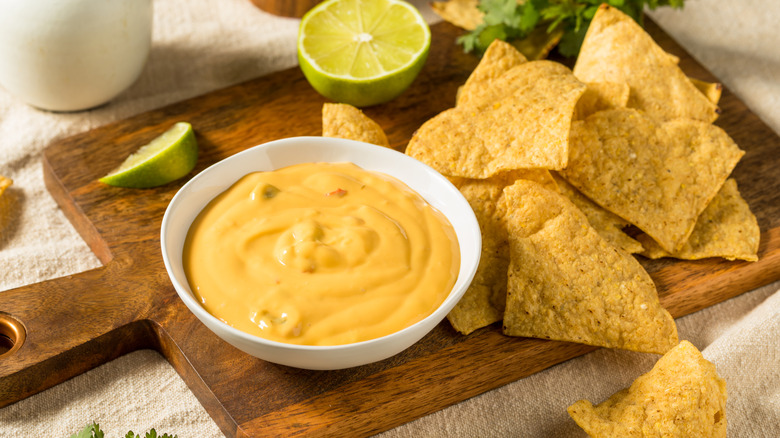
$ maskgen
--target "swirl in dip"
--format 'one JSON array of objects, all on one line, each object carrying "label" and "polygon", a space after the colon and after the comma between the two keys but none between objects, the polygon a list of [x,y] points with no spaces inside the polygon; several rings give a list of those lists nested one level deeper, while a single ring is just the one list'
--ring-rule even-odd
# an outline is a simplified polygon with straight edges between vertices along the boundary
[{"label": "swirl in dip", "polygon": [[184,246],[184,267],[191,289],[204,308],[217,318],[242,331],[278,342],[307,345],[337,345],[369,340],[396,332],[427,317],[443,302],[456,282],[460,263],[458,242],[454,230],[446,218],[406,185],[389,176],[365,170],[351,163],[306,163],[271,171],[248,174],[209,203],[192,224]]}]

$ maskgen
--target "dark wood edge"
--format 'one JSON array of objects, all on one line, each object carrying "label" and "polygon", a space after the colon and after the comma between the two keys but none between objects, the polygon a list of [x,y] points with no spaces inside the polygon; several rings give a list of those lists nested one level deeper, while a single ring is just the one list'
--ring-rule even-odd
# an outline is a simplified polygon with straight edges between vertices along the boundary
[{"label": "dark wood edge", "polygon": [[42,161],[43,163],[43,177],[45,186],[51,195],[60,207],[66,217],[71,223],[103,265],[108,265],[113,258],[111,251],[107,243],[98,232],[94,225],[87,217],[82,210],[76,203],[70,193],[66,190],[64,185],[54,172],[49,160],[48,149],[44,150]]}]

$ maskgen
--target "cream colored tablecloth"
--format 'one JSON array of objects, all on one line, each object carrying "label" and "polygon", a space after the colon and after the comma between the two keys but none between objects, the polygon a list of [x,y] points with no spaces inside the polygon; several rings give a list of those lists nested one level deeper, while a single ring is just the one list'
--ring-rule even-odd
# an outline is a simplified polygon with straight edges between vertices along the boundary
[{"label": "cream colored tablecloth", "polygon": [[[155,0],[154,47],[141,79],[109,105],[90,111],[59,115],[30,108],[0,88],[0,174],[14,178],[14,185],[0,201],[0,291],[98,267],[98,261],[70,225],[47,192],[42,181],[41,152],[52,141],[158,107],[295,65],[297,20],[275,17],[257,10],[248,0],[190,1]],[[183,437],[218,437],[222,434],[177,374],[157,352],[137,351],[25,400],[0,409],[0,437],[35,436],[66,437],[93,420],[101,424],[110,437],[123,436],[130,429],[139,432],[154,428]],[[584,436],[566,413],[566,407],[582,397],[598,403],[651,368],[657,356],[610,350],[598,350],[384,433],[384,437],[452,436]],[[698,347],[727,381],[729,396],[727,414],[729,435],[740,437],[780,437],[780,295],[778,282],[678,320],[680,336]],[[684,11],[658,10],[650,15],[776,131],[780,133],[780,37],[777,28],[780,6],[777,0],[687,0]],[[437,20],[424,0],[416,3],[431,21]]]}]

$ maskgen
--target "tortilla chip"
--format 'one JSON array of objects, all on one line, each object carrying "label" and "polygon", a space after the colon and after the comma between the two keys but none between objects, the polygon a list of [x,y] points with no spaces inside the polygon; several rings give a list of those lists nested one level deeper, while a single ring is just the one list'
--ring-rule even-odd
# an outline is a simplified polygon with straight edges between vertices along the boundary
[{"label": "tortilla chip", "polygon": [[502,173],[488,179],[450,178],[451,182],[459,189],[471,206],[477,218],[482,234],[482,248],[480,261],[473,280],[464,295],[447,317],[453,327],[459,332],[467,335],[475,330],[501,320],[504,312],[506,297],[507,269],[509,265],[509,253],[506,230],[501,219],[506,216],[505,205],[501,200],[504,187],[511,185],[518,179],[526,179],[535,181],[551,190],[557,190],[556,182],[547,170],[520,170]]},{"label": "tortilla chip", "polygon": [[348,139],[360,141],[386,147],[389,147],[389,142],[385,133],[377,123],[368,117],[359,109],[349,104],[333,103],[324,103],[322,111],[322,117],[323,129],[322,136]]},{"label": "tortilla chip", "polygon": [[630,89],[629,84],[622,83],[600,82],[592,82],[587,84],[587,88],[575,107],[575,111],[574,120],[581,120],[599,111],[615,108],[626,107],[628,102]]},{"label": "tortilla chip", "polygon": [[568,181],[590,199],[636,226],[649,235],[667,251],[675,252],[687,241],[699,216],[719,190],[744,153],[722,129],[709,123],[680,119],[660,124],[635,109],[614,109],[596,113],[582,121],[572,123],[569,164],[561,173]]},{"label": "tortilla chip", "polygon": [[4,192],[5,190],[13,184],[13,180],[4,176],[0,175],[0,197]]},{"label": "tortilla chip", "polygon": [[[7,197],[0,200],[0,238],[2,238],[3,230],[6,228],[8,220],[10,219],[8,214],[5,213],[14,209],[10,207],[3,205],[8,203]],[[7,188],[13,184],[13,181],[9,178],[0,175],[0,198],[2,198],[3,194]]]},{"label": "tortilla chip", "polygon": [[477,8],[478,4],[478,0],[450,0],[444,1],[431,2],[431,6],[434,12],[444,20],[456,26],[469,31],[473,30],[481,24],[483,20],[483,13]]},{"label": "tortilla chip", "polygon": [[[484,77],[489,86],[480,86],[476,81],[466,81],[457,106],[441,113],[424,123],[413,136],[406,149],[407,154],[427,164],[444,175],[472,178],[486,178],[508,170],[541,168],[558,169],[565,167],[568,159],[569,134],[574,107],[585,89],[585,85],[577,80],[565,66],[551,61],[534,61],[517,64],[498,75],[487,69],[474,70],[476,75]],[[497,46],[506,48],[506,43],[496,42]]]},{"label": "tortilla chip", "polygon": [[731,178],[726,181],[723,186],[698,219],[689,239],[681,249],[671,254],[665,251],[654,241],[648,235],[637,236],[646,250],[640,254],[653,259],[671,257],[681,259],[694,260],[712,257],[720,257],[730,260],[739,259],[749,261],[757,261],[760,236],[760,230],[756,219],[745,200],[741,197],[735,180]]},{"label": "tortilla chip", "polygon": [[[543,169],[520,169],[501,173],[487,179],[476,179],[457,177],[447,177],[453,184],[460,189],[467,186],[489,186],[498,185],[502,189],[513,184],[516,180],[521,179],[533,181],[552,191],[560,192],[557,180],[550,171]],[[492,200],[498,200],[497,197]],[[486,199],[481,201],[487,202]]]},{"label": "tortilla chip", "polygon": [[521,179],[535,182],[549,190],[560,193],[560,189],[556,180],[550,171],[545,169],[528,169],[526,170],[518,170],[513,172],[516,176],[515,180]]},{"label": "tortilla chip", "polygon": [[612,246],[589,225],[586,217],[564,196],[544,188],[533,182],[520,180],[504,190],[507,211],[506,224],[510,248],[510,265],[508,273],[507,298],[504,320],[504,333],[511,336],[523,336],[574,342],[643,352],[664,353],[678,343],[676,326],[670,314],[660,305],[655,287],[649,275],[631,255]]},{"label": "tortilla chip", "polygon": [[468,105],[473,101],[479,104],[485,102],[496,102],[499,98],[498,90],[494,90],[491,85],[514,68],[528,62],[527,58],[511,45],[497,39],[488,48],[477,66],[468,77],[465,83],[458,91],[456,106]]},{"label": "tortilla chip", "polygon": [[679,118],[687,118],[710,122],[717,118],[719,110],[691,81],[682,71],[672,57],[661,49],[644,29],[630,17],[617,9],[603,4],[596,13],[585,36],[574,70],[575,76],[585,82],[607,82],[626,83],[632,88],[628,106],[642,110],[655,119],[663,121]]},{"label": "tortilla chip", "polygon": [[581,400],[570,406],[567,411],[577,424],[592,437],[726,437],[726,403],[727,397],[726,382],[718,376],[714,365],[705,359],[699,351],[688,341],[683,341],[662,357],[650,371],[636,379],[630,387],[616,393],[607,400],[594,407],[588,400]]},{"label": "tortilla chip", "polygon": [[502,195],[503,188],[515,181],[506,173],[489,179],[482,180],[461,178],[452,180],[470,204],[478,221],[482,235],[482,246],[480,262],[473,280],[464,295],[447,317],[454,329],[463,334],[468,334],[472,332],[502,319],[506,294],[506,272],[509,262],[506,231],[501,223],[502,214],[497,211],[498,200]]},{"label": "tortilla chip", "polygon": [[561,193],[565,195],[570,201],[584,213],[587,218],[590,225],[606,240],[611,244],[629,253],[639,253],[643,251],[642,244],[625,233],[622,230],[630,225],[628,222],[616,215],[602,208],[584,195],[557,174],[553,174]]},{"label": "tortilla chip", "polygon": [[693,85],[708,98],[712,103],[717,105],[721,97],[722,93],[722,85],[719,83],[713,83],[707,82],[692,78],[689,78]]}]

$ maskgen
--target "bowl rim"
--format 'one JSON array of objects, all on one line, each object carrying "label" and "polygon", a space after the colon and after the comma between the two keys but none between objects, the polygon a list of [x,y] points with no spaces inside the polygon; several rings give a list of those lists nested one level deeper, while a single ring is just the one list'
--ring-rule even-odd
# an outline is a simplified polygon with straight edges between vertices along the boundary
[{"label": "bowl rim", "polygon": [[[212,324],[226,330],[231,337],[239,339],[243,342],[256,343],[273,348],[280,348],[302,352],[334,352],[387,342],[389,338],[394,338],[415,330],[420,326],[437,319],[433,326],[438,325],[465,293],[473,279],[480,261],[482,239],[481,230],[473,210],[460,192],[448,179],[426,164],[394,149],[348,139],[313,136],[295,136],[270,141],[247,148],[214,163],[205,168],[180,187],[167,206],[161,223],[160,242],[164,264],[169,278],[179,297],[193,314],[213,332]],[[286,343],[271,340],[239,330],[209,313],[196,299],[188,284],[182,284],[173,272],[173,263],[166,244],[171,222],[177,207],[197,185],[217,168],[228,166],[248,155],[257,154],[259,149],[270,149],[290,147],[299,142],[310,142],[323,143],[320,147],[353,148],[369,149],[365,154],[398,154],[404,158],[394,157],[418,168],[414,172],[423,172],[448,188],[463,208],[463,217],[458,219],[469,222],[467,227],[475,232],[473,237],[476,248],[475,254],[470,257],[464,257],[464,248],[456,230],[461,262],[458,278],[444,301],[429,315],[413,324],[395,332],[376,338],[352,343],[321,346]],[[366,170],[384,173],[408,185],[403,176],[380,170],[366,169],[362,165],[354,163]],[[246,173],[240,173],[220,189],[218,193],[223,192]],[[323,160],[315,161],[300,160],[299,164],[313,162],[353,162],[349,160]],[[463,268],[464,259],[472,261],[464,273]],[[213,199],[215,195],[207,200],[202,201],[204,206]],[[432,203],[424,195],[418,192],[427,202]],[[444,316],[439,314],[449,306]],[[451,218],[441,212],[451,222]],[[460,282],[462,275],[464,282]],[[271,170],[284,167],[280,166]]]}]

